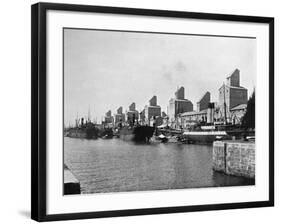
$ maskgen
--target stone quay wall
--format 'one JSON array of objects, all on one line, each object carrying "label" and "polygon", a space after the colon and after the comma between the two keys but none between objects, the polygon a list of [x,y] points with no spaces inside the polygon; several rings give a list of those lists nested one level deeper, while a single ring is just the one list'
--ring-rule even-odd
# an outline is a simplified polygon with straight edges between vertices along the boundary
[{"label": "stone quay wall", "polygon": [[215,141],[213,144],[213,170],[223,172],[229,175],[241,176],[249,178],[255,178],[255,143],[253,142],[226,141],[225,141]]},{"label": "stone quay wall", "polygon": [[81,192],[80,183],[73,174],[67,166],[67,165],[64,164],[64,195],[75,194],[80,194]]}]

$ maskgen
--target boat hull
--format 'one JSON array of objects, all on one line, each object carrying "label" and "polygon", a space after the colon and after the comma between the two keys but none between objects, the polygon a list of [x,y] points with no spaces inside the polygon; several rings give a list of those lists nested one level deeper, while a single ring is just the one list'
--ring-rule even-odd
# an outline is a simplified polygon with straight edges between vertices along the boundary
[{"label": "boat hull", "polygon": [[150,138],[152,137],[154,132],[154,128],[149,126],[136,126],[138,127],[130,128],[124,128],[120,129],[118,135],[122,140],[140,142],[149,142]]},{"label": "boat hull", "polygon": [[216,132],[186,132],[183,134],[182,141],[186,143],[198,143],[207,144],[211,144],[215,141],[220,140],[225,140],[230,139],[230,136],[224,131],[220,131]]},{"label": "boat hull", "polygon": [[70,130],[66,133],[66,137],[74,138],[78,138],[93,139],[97,139],[98,137],[98,130],[95,128],[86,128],[80,129],[78,128],[74,128]]}]

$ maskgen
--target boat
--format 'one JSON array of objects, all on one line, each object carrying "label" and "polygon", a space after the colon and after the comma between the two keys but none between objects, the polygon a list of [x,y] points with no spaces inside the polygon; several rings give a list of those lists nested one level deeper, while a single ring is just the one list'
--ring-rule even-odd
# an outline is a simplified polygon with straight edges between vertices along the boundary
[{"label": "boat", "polygon": [[168,142],[168,139],[165,135],[161,134],[157,136],[154,135],[151,139],[151,142],[156,143],[164,143]]},{"label": "boat", "polygon": [[179,136],[169,136],[168,138],[168,142],[171,143],[177,143],[181,142]]},{"label": "boat", "polygon": [[197,124],[190,129],[186,131],[184,131],[180,138],[182,142],[189,143],[194,143],[211,144],[215,141],[228,140],[232,138],[227,131],[228,128],[228,132],[229,131],[233,130],[233,127],[230,127],[227,122],[226,106],[225,95],[225,91],[224,94],[224,122],[221,124],[216,125],[215,123],[207,125]]},{"label": "boat", "polygon": [[154,132],[154,127],[152,127],[145,125],[138,125],[136,126],[126,126],[121,128],[117,131],[116,135],[123,140],[129,141],[142,142],[149,142]]},{"label": "boat", "polygon": [[183,132],[181,139],[182,142],[189,143],[198,143],[209,144],[214,142],[215,141],[231,139],[230,138],[226,131],[210,130],[202,130],[200,131],[187,131]]},{"label": "boat", "polygon": [[92,124],[88,124],[80,127],[69,128],[65,135],[66,137],[77,138],[93,139],[97,139],[99,135],[99,129]]},{"label": "boat", "polygon": [[156,137],[163,143],[168,142],[168,139],[165,135],[161,134],[160,135]]},{"label": "boat", "polygon": [[111,128],[106,128],[102,131],[101,136],[103,139],[109,139],[113,138],[114,132],[113,134],[113,129]]},{"label": "boat", "polygon": [[120,128],[116,131],[115,135],[121,139],[126,141],[130,141],[133,140],[134,136],[132,127],[131,127],[127,126],[129,127],[124,127]]}]

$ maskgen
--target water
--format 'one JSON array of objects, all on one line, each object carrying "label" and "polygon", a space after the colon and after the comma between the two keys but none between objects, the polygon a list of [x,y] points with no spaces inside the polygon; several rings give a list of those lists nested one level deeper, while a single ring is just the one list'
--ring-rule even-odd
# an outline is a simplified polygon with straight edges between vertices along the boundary
[{"label": "water", "polygon": [[118,192],[131,191],[190,188],[201,187],[227,186],[248,185],[254,184],[253,181],[244,178],[225,175],[212,170],[212,146],[200,145],[192,145],[171,143],[163,144],[136,144],[132,142],[128,142],[118,139],[104,139],[92,140],[69,138],[65,137],[64,142],[64,163],[68,166],[79,181],[80,181],[82,193]]}]

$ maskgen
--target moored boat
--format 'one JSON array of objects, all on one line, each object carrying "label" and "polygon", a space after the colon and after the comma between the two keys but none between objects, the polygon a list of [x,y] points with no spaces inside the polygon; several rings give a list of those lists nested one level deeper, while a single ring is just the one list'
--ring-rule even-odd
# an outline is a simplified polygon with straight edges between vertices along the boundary
[{"label": "moored boat", "polygon": [[99,130],[93,125],[87,125],[89,126],[78,127],[72,128],[67,131],[65,135],[66,137],[77,138],[95,139],[97,139],[99,135]]},{"label": "moored boat", "polygon": [[187,131],[183,132],[182,139],[183,142],[190,143],[203,143],[208,144],[212,143],[217,140],[223,140],[230,139],[230,137],[227,133],[226,131],[222,131],[213,130],[209,131]]},{"label": "moored boat", "polygon": [[122,139],[125,140],[131,140],[137,142],[149,142],[151,137],[153,136],[154,131],[154,127],[147,126],[141,125],[140,125],[133,127],[129,126],[120,128],[117,133],[116,135]]}]

